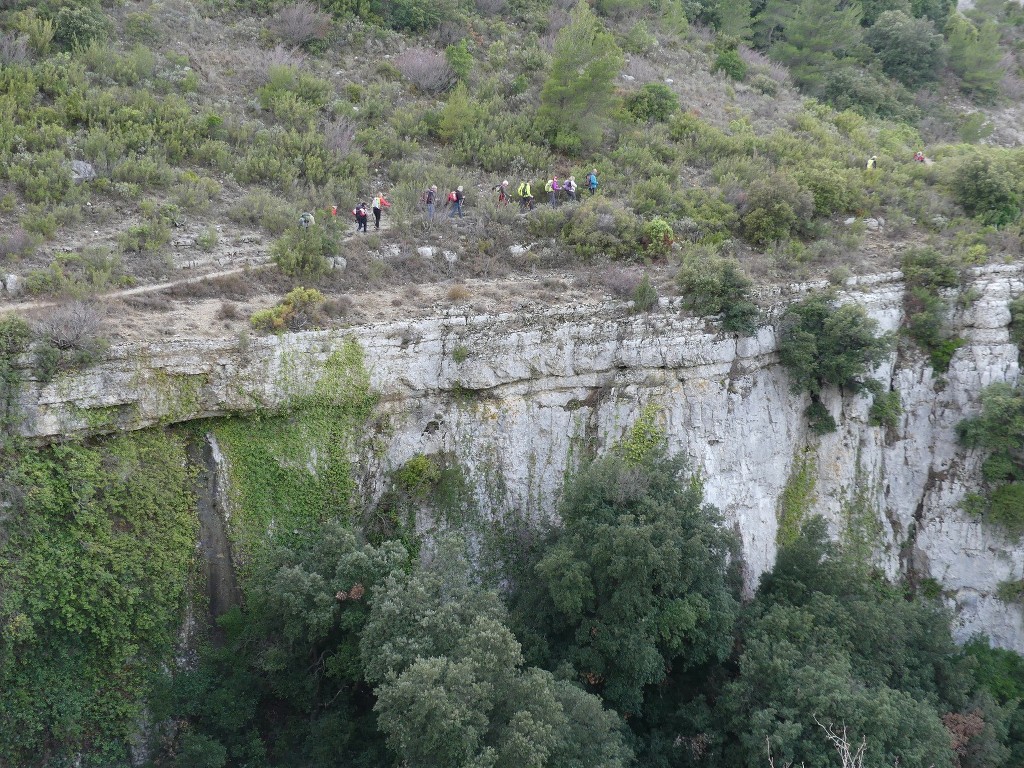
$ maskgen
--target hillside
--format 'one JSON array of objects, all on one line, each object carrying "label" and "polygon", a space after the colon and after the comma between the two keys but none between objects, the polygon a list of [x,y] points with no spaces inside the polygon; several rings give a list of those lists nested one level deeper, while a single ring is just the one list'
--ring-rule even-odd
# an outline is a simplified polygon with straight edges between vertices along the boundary
[{"label": "hillside", "polygon": [[[1016,768],[1024,763],[1024,496],[1024,5],[983,0],[957,10],[949,0],[121,0],[9,0],[0,14],[0,768],[68,767],[723,768],[782,767]],[[357,232],[352,209],[386,193],[380,229]],[[548,201],[547,180],[579,186]],[[458,190],[464,215],[449,217],[448,192]],[[519,206],[518,189],[530,183],[534,208]],[[437,185],[433,216],[423,194]]]}]

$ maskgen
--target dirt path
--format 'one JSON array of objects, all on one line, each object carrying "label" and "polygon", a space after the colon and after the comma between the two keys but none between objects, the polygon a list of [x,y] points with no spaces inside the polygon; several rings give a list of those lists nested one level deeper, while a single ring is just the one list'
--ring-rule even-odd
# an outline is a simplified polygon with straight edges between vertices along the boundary
[{"label": "dirt path", "polygon": [[[213,272],[178,280],[117,290],[96,295],[95,299],[100,300],[117,299],[162,291],[180,286],[192,284],[266,268],[273,265],[268,261],[261,264],[249,265]],[[56,300],[38,300],[25,302],[0,302],[0,312],[34,310],[57,306],[63,302]]]}]

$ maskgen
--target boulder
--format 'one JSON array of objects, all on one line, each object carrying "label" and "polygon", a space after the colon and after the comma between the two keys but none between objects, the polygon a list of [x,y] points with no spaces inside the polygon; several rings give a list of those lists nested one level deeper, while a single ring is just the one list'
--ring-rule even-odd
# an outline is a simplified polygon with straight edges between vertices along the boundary
[{"label": "boulder", "polygon": [[417,248],[417,252],[421,257],[426,258],[432,258],[434,255],[434,248],[430,246],[421,246]]},{"label": "boulder", "polygon": [[95,179],[97,176],[95,169],[90,163],[79,160],[75,160],[70,163],[73,182],[81,182]]}]

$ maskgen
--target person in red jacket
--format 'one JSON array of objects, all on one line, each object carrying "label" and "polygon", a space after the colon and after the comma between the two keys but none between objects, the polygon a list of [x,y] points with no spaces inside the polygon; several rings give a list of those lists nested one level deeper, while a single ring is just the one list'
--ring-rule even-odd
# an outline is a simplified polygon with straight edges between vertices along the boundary
[{"label": "person in red jacket", "polygon": [[356,219],[357,225],[357,232],[361,231],[366,232],[367,230],[368,215],[366,207],[366,204],[361,202],[357,206],[352,212]]}]

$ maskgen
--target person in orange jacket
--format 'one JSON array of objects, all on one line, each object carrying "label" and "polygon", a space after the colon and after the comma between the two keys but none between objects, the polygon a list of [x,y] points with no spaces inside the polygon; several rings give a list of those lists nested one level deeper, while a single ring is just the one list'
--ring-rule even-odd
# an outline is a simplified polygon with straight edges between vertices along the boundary
[{"label": "person in orange jacket", "polygon": [[386,200],[383,192],[381,192],[372,200],[372,208],[375,224],[375,229],[379,229],[382,209],[390,207],[390,203]]}]

